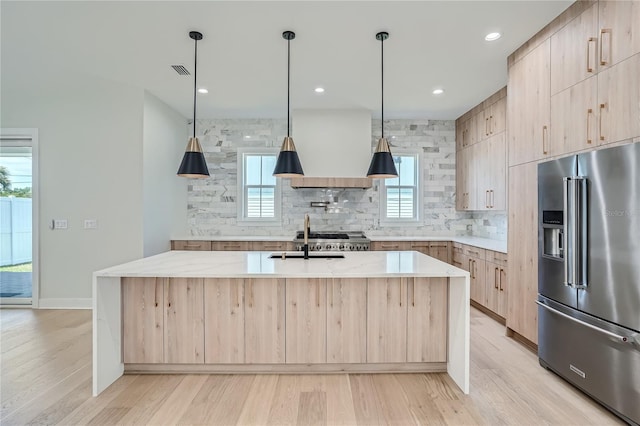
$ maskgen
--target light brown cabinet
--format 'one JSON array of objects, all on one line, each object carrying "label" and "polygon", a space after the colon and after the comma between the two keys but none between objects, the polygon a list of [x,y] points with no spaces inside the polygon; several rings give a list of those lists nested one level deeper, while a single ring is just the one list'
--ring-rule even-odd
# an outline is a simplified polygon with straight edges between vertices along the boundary
[{"label": "light brown cabinet", "polygon": [[496,252],[492,252],[491,258],[487,258],[486,263],[486,270],[485,274],[486,284],[486,307],[500,316],[506,318],[507,297],[507,293],[506,289],[508,284],[507,277],[507,262],[506,255]]},{"label": "light brown cabinet", "polygon": [[470,272],[470,299],[482,305],[486,305],[485,262],[483,251],[482,257],[477,257],[466,253],[466,255],[468,266],[467,270]]},{"label": "light brown cabinet", "polygon": [[551,37],[550,86],[552,96],[584,80],[597,74],[599,65],[598,56],[598,7],[595,3]]},{"label": "light brown cabinet", "polygon": [[164,333],[164,297],[163,278],[122,278],[121,290],[122,294],[123,338],[123,363],[162,363],[164,359],[163,337]]},{"label": "light brown cabinet", "polygon": [[326,294],[327,286],[326,279],[315,278],[301,279],[287,278],[286,283],[286,363],[294,364],[309,363],[326,363],[327,316]]},{"label": "light brown cabinet", "polygon": [[540,159],[549,155],[550,98],[550,40],[546,39],[520,60],[510,66],[508,79],[507,114],[509,166],[520,164]]},{"label": "light brown cabinet", "polygon": [[342,278],[338,279],[327,279],[327,363],[366,363],[367,307],[367,279],[355,279]]},{"label": "light brown cabinet", "polygon": [[[598,73],[598,101],[599,125],[598,137],[601,143],[606,144],[629,139],[640,136],[640,53]],[[640,22],[636,25],[640,28]]]},{"label": "light brown cabinet", "polygon": [[[503,97],[492,103],[493,97],[483,103],[484,109],[475,114],[476,120],[476,142],[481,142],[486,140],[497,134],[504,132],[506,128],[506,97]],[[489,105],[485,104],[490,103]]]},{"label": "light brown cabinet", "polygon": [[176,364],[189,363],[193,364],[204,363],[204,309],[203,278],[170,278],[164,280],[165,311],[164,318],[164,362]]},{"label": "light brown cabinet", "polygon": [[204,279],[204,319],[205,341],[205,363],[212,363],[217,364],[224,363],[239,364],[245,362],[244,341],[244,279],[218,278],[216,279]]},{"label": "light brown cabinet", "polygon": [[436,242],[429,242],[429,250],[428,255],[442,261],[447,263],[451,263],[451,243],[446,241],[440,241]]},{"label": "light brown cabinet", "polygon": [[407,310],[407,362],[447,362],[447,347],[441,343],[446,341],[447,327],[447,299],[448,289],[447,278],[409,278],[407,282],[408,291]]},{"label": "light brown cabinet", "polygon": [[370,250],[381,251],[400,251],[411,250],[411,241],[372,241],[370,245]]},{"label": "light brown cabinet", "polygon": [[603,70],[629,58],[634,55],[640,53],[640,2],[636,0],[631,1],[598,1],[598,8],[599,30],[600,47],[598,56],[600,69]]},{"label": "light brown cabinet", "polygon": [[600,110],[597,103],[598,77],[594,76],[580,82],[563,91],[551,96],[551,128],[549,152],[550,156],[558,156],[596,147],[600,142],[599,137]]},{"label": "light brown cabinet", "polygon": [[253,251],[290,251],[294,250],[294,243],[291,241],[251,241],[249,249]]},{"label": "light brown cabinet", "polygon": [[211,241],[211,250],[216,251],[246,251],[250,250],[251,246],[251,241]]},{"label": "light brown cabinet", "polygon": [[211,251],[211,241],[184,240],[173,240],[171,243],[171,249],[174,250],[200,251]]},{"label": "light brown cabinet", "polygon": [[406,362],[407,356],[407,308],[406,304],[407,278],[369,278],[367,284],[368,293],[367,302],[367,363],[383,363]]},{"label": "light brown cabinet", "polygon": [[285,362],[285,310],[286,306],[285,295],[285,279],[267,279],[257,278],[255,279],[245,279],[245,362],[249,364],[272,364]]},{"label": "light brown cabinet", "polygon": [[523,336],[532,342],[537,344],[537,307],[535,303],[538,287],[538,234],[537,175],[537,163],[528,163],[509,168],[509,191],[508,236],[509,270],[510,281],[507,294],[508,301],[507,306],[506,324],[508,328]]}]

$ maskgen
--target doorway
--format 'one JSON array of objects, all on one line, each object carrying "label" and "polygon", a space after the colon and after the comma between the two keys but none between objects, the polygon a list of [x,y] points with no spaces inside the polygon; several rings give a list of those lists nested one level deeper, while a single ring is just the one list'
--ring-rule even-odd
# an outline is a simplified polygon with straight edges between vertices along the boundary
[{"label": "doorway", "polygon": [[38,176],[37,129],[0,129],[0,305],[31,305],[37,308],[38,290]]}]

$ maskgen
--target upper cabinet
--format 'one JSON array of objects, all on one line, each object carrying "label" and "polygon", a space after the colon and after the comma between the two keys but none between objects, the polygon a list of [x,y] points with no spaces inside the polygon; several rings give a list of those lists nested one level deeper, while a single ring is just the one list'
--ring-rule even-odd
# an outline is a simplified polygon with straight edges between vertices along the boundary
[{"label": "upper cabinet", "polygon": [[551,37],[551,66],[550,70],[551,82],[551,94],[553,95],[576,84],[598,73],[598,5],[595,4],[583,12]]},{"label": "upper cabinet", "polygon": [[509,166],[525,163],[543,158],[549,154],[550,100],[550,40],[546,39],[520,60],[512,64],[509,70],[508,86],[509,94],[507,98],[507,117],[509,156]]},{"label": "upper cabinet", "polygon": [[628,58],[636,54],[640,53],[640,1],[636,0],[632,1],[599,1],[598,6],[599,32],[600,45],[598,57],[599,61],[599,66],[601,70],[611,67]]}]

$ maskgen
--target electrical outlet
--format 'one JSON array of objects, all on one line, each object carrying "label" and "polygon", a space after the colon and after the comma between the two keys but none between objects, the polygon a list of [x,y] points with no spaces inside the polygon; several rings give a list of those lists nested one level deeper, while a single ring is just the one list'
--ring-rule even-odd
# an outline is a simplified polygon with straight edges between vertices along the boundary
[{"label": "electrical outlet", "polygon": [[68,227],[68,221],[65,219],[54,219],[53,222],[53,229],[67,229]]},{"label": "electrical outlet", "polygon": [[97,229],[97,220],[95,219],[85,219],[84,222],[84,229]]}]

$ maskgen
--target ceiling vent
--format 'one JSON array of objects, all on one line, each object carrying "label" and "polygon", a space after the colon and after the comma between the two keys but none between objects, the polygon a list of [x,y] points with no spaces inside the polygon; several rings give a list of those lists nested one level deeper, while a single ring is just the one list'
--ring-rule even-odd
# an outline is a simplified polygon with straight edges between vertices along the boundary
[{"label": "ceiling vent", "polygon": [[190,72],[182,65],[171,65],[172,68],[180,75],[190,75]]}]

